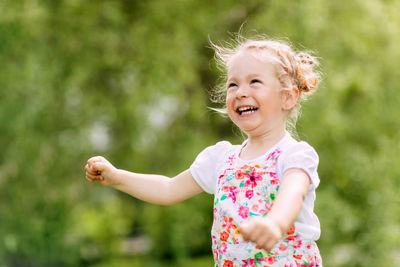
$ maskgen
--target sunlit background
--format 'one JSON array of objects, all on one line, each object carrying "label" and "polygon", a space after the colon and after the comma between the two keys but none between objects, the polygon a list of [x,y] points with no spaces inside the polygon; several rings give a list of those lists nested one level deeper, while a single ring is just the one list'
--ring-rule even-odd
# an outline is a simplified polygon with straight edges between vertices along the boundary
[{"label": "sunlit background", "polygon": [[312,50],[319,57],[324,78],[318,91],[303,107],[303,114],[297,125],[299,137],[313,145],[319,153],[321,184],[317,191],[316,211],[322,224],[322,235],[318,243],[326,266],[400,266],[400,103],[400,1],[380,0],[356,1],[340,0],[224,0],[216,1],[164,0],[142,1],[116,0],[89,1],[79,0],[30,0],[12,1],[2,0],[0,4],[0,267],[31,266],[212,266],[210,229],[212,221],[212,196],[205,193],[174,206],[162,207],[141,202],[113,189],[87,183],[83,168],[89,156],[104,155],[119,168],[140,172],[174,175],[187,168],[202,149],[223,139],[239,144],[244,138],[228,121],[206,107],[219,107],[209,100],[210,91],[218,82],[220,74],[213,61],[213,52],[209,47],[209,40],[223,43],[244,24],[244,34],[264,33],[276,38],[287,38],[299,49]]}]

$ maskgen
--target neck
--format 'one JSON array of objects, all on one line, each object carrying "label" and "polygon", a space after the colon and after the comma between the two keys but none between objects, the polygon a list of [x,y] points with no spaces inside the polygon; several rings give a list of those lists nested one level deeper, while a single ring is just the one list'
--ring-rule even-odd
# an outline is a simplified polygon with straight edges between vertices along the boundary
[{"label": "neck", "polygon": [[257,157],[263,154],[267,151],[283,138],[286,134],[285,127],[281,127],[283,128],[276,129],[257,135],[249,135],[248,141],[246,145],[243,149],[240,156],[244,159],[252,159]]},{"label": "neck", "polygon": [[277,131],[272,131],[264,133],[261,135],[253,136],[249,136],[248,143],[248,145],[260,146],[264,147],[265,146],[272,146],[278,142],[284,136],[286,132],[284,128]]}]

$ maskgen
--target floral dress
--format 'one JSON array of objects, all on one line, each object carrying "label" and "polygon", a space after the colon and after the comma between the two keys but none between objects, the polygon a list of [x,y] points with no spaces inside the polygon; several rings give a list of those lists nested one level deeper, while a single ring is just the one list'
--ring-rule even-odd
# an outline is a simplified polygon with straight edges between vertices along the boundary
[{"label": "floral dress", "polygon": [[[212,249],[216,266],[222,267],[257,266],[306,266],[311,267],[322,266],[318,248],[314,240],[302,238],[298,233],[294,224],[284,235],[271,251],[267,251],[258,247],[255,243],[244,241],[238,229],[240,224],[251,216],[265,216],[271,210],[277,195],[280,183],[277,171],[277,161],[282,153],[279,147],[264,156],[252,161],[243,161],[238,156],[237,147],[233,146],[223,154],[224,160],[217,173],[214,196],[214,220],[212,228]],[[198,181],[194,172],[194,178]]]}]

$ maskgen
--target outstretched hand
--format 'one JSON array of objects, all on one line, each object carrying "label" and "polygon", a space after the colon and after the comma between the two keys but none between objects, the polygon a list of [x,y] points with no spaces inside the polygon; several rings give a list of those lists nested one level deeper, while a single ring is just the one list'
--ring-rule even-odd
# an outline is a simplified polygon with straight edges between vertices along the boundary
[{"label": "outstretched hand", "polygon": [[283,233],[277,223],[270,219],[266,217],[253,217],[240,224],[239,230],[245,240],[253,242],[259,247],[268,251],[270,251],[282,237]]},{"label": "outstretched hand", "polygon": [[103,185],[108,186],[112,186],[116,184],[117,183],[116,178],[116,173],[117,169],[107,160],[104,157],[98,156],[89,159],[85,167],[86,175],[86,179],[91,182],[97,181],[98,182]]}]

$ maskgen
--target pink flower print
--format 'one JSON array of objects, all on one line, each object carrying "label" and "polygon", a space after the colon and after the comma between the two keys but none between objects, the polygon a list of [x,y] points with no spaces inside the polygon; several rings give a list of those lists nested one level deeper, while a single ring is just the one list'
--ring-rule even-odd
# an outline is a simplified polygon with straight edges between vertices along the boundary
[{"label": "pink flower print", "polygon": [[268,213],[269,211],[264,209],[260,209],[262,210],[259,210],[259,214],[262,216]]},{"label": "pink flower print", "polygon": [[281,243],[279,247],[279,250],[284,251],[288,248],[287,247],[285,244]]},{"label": "pink flower print", "polygon": [[262,176],[258,173],[256,168],[252,168],[251,170],[252,170],[250,174],[254,176],[256,176],[260,177],[260,181],[262,178]]},{"label": "pink flower print", "polygon": [[259,205],[253,205],[252,208],[253,211],[257,211],[259,207],[257,206]]},{"label": "pink flower print", "polygon": [[227,245],[224,243],[223,243],[219,246],[218,251],[220,255],[225,253],[227,250]]},{"label": "pink flower print", "polygon": [[228,159],[226,163],[230,164],[231,166],[233,163],[233,161],[235,157],[235,155],[231,155],[233,156],[229,156]]},{"label": "pink flower print", "polygon": [[270,211],[273,205],[273,203],[268,201],[266,202],[265,203],[265,207],[268,213],[269,210]]},{"label": "pink flower print", "polygon": [[246,219],[248,217],[249,213],[249,208],[245,206],[240,206],[239,209],[239,215],[244,219]]},{"label": "pink flower print", "polygon": [[308,267],[318,267],[319,265],[313,260],[309,263]]},{"label": "pink flower print", "polygon": [[301,247],[302,243],[303,242],[299,239],[297,237],[294,241],[293,246],[294,249],[299,249]]},{"label": "pink flower print", "polygon": [[236,196],[238,192],[238,188],[236,187],[229,187],[229,191],[230,191],[228,195],[228,198],[231,198],[233,203],[237,202],[236,201]]},{"label": "pink flower print", "polygon": [[281,152],[279,149],[277,149],[271,153],[270,156],[270,157],[267,158],[269,159],[273,159],[273,160],[277,159],[277,158]]},{"label": "pink flower print", "polygon": [[212,236],[213,244],[216,245],[217,243],[216,238],[213,234]]},{"label": "pink flower print", "polygon": [[218,255],[219,257],[217,249],[213,249],[214,259],[216,262],[218,259]]},{"label": "pink flower print", "polygon": [[268,263],[269,264],[274,264],[276,260],[275,261],[275,257],[271,256],[266,259],[266,260]]},{"label": "pink flower print", "polygon": [[277,179],[272,179],[271,182],[272,185],[276,185],[279,184],[279,180]]},{"label": "pink flower print", "polygon": [[243,263],[242,267],[255,266],[255,259],[246,259],[248,260],[243,260],[242,259]]},{"label": "pink flower print", "polygon": [[279,184],[279,180],[277,176],[277,173],[271,172],[269,172],[269,176],[271,177],[271,184],[274,185],[275,185]]},{"label": "pink flower print", "polygon": [[257,186],[257,181],[261,181],[263,179],[262,176],[255,172],[255,169],[252,169],[251,174],[250,172],[249,177],[244,184],[246,187],[251,186],[253,188]]},{"label": "pink flower print", "polygon": [[311,244],[307,244],[306,248],[309,249],[311,249]]},{"label": "pink flower print", "polygon": [[246,198],[251,199],[254,195],[254,191],[252,190],[247,190],[245,194]]}]

